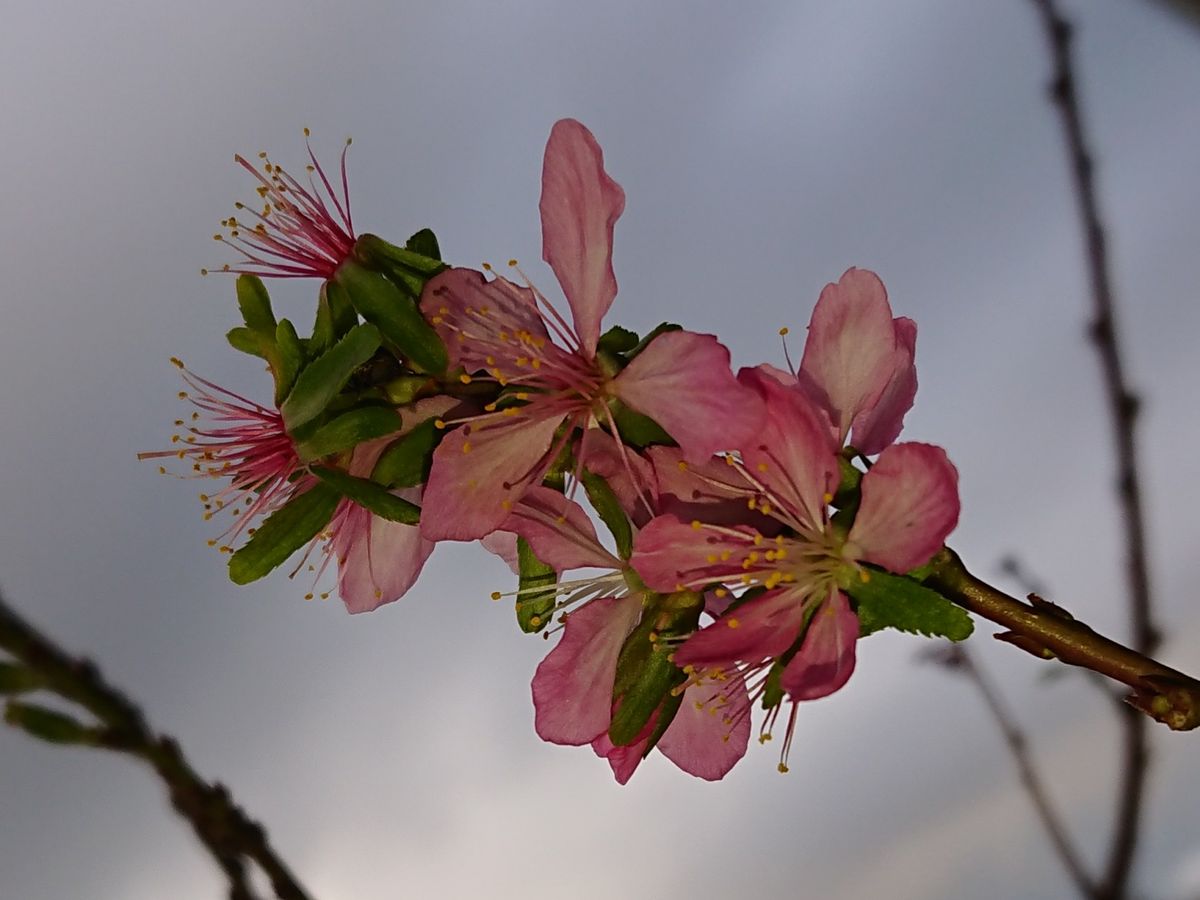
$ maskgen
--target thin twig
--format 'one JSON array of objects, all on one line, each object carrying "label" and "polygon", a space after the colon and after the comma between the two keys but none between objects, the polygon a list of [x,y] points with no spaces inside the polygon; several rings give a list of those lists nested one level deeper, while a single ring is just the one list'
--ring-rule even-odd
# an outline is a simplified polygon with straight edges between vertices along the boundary
[{"label": "thin twig", "polygon": [[1071,877],[1080,895],[1090,900],[1095,897],[1095,886],[1052,803],[1030,753],[1026,736],[1004,703],[997,688],[964,645],[950,644],[938,653],[936,660],[970,678],[982,695],[989,712],[999,728],[1018,768],[1020,780],[1033,805],[1041,823],[1059,858]]},{"label": "thin twig", "polygon": [[[100,724],[70,732],[69,743],[118,751],[143,760],[157,772],[166,786],[174,809],[190,823],[197,836],[219,864],[229,880],[231,900],[254,900],[246,868],[247,860],[256,863],[267,876],[279,900],[308,900],[309,896],[269,844],[265,830],[237,807],[225,786],[206,782],[190,767],[176,739],[152,732],[139,708],[106,681],[92,662],[70,656],[11,609],[0,595],[0,647],[18,661],[20,671],[28,674],[31,688],[52,692],[88,710]],[[47,714],[40,708],[10,699],[5,719],[36,734],[32,721]],[[63,716],[55,721],[74,724],[70,718]]]},{"label": "thin twig", "polygon": [[[1141,653],[1153,654],[1161,638],[1153,620],[1145,528],[1136,453],[1135,428],[1139,402],[1126,383],[1119,345],[1105,240],[1093,180],[1093,162],[1084,137],[1071,54],[1072,26],[1059,13],[1053,0],[1033,0],[1041,16],[1054,62],[1051,95],[1062,122],[1085,239],[1093,305],[1090,335],[1100,357],[1117,453],[1118,491],[1124,520],[1129,604],[1133,647]],[[1118,794],[1116,820],[1105,873],[1101,886],[1101,897],[1125,897],[1136,851],[1149,762],[1147,729],[1143,718],[1129,708],[1121,713],[1124,732],[1122,779]]]}]

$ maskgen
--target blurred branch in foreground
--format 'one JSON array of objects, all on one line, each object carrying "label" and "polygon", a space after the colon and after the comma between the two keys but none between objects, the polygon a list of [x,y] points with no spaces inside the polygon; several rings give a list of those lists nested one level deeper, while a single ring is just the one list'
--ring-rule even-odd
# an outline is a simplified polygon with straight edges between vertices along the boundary
[{"label": "blurred branch in foreground", "polygon": [[[71,657],[22,618],[0,598],[0,647],[16,661],[0,660],[0,692],[10,696],[5,705],[5,722],[50,743],[101,748],[121,752],[148,763],[164,781],[176,812],[189,821],[199,839],[214,857],[229,880],[231,900],[254,900],[246,862],[256,863],[268,877],[276,896],[282,900],[307,900],[308,895],[269,844],[265,830],[237,807],[225,786],[204,781],[189,765],[175,739],[151,731],[138,707],[106,682],[93,662]],[[16,698],[38,691],[50,692],[87,710],[96,721],[87,725],[68,714]]]}]

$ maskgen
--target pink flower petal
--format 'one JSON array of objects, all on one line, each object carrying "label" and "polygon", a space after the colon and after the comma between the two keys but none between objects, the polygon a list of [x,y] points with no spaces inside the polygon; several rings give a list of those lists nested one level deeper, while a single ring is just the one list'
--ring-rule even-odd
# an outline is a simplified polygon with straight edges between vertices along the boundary
[{"label": "pink flower petal", "polygon": [[497,368],[506,373],[517,370],[516,358],[528,352],[525,344],[512,339],[513,335],[523,332],[538,340],[545,340],[548,348],[553,349],[532,290],[515,285],[501,277],[488,281],[481,272],[466,268],[450,268],[427,282],[420,301],[421,310],[445,343],[452,367],[461,366],[468,372]]},{"label": "pink flower petal", "polygon": [[859,624],[856,614],[851,610],[846,596],[835,589],[829,598],[813,616],[800,649],[782,673],[781,686],[794,701],[811,700],[832,694],[845,684],[854,671],[856,645],[859,633]]},{"label": "pink flower petal", "polygon": [[697,528],[670,515],[652,519],[636,536],[630,563],[651,590],[668,593],[688,587],[701,588],[705,583],[739,577],[744,572],[740,565],[747,553],[754,549],[754,533],[746,529],[741,537],[731,533],[734,529]]},{"label": "pink flower petal", "polygon": [[896,334],[885,288],[873,271],[850,268],[836,284],[829,284],[823,289],[812,316],[801,366],[802,382],[814,389],[826,405],[842,441],[847,434],[856,415],[876,404],[895,367]]},{"label": "pink flower petal", "polygon": [[658,422],[679,445],[689,462],[704,463],[718,450],[736,448],[755,434],[760,426],[764,412],[761,400],[737,382],[729,368],[729,351],[712,335],[675,331],[659,335],[616,377],[613,387],[618,397],[635,409]]},{"label": "pink flower petal", "polygon": [[654,472],[648,460],[633,449],[618,443],[611,435],[596,426],[585,430],[578,449],[578,458],[582,460],[589,471],[605,479],[624,510],[636,527],[644,524],[650,517],[644,498],[652,499],[657,492]]},{"label": "pink flower petal", "polygon": [[573,313],[575,329],[585,357],[593,358],[600,332],[600,322],[615,298],[617,286],[612,266],[613,226],[625,207],[624,191],[604,172],[602,151],[591,132],[578,121],[565,118],[554,125],[545,150],[540,208],[543,234],[543,258],[555,272]]},{"label": "pink flower petal", "polygon": [[539,559],[559,572],[570,569],[590,567],[621,570],[623,562],[603,547],[588,515],[579,504],[552,489],[538,485],[532,485],[503,524],[504,529],[516,532],[527,541]]},{"label": "pink flower petal", "polygon": [[[351,613],[371,611],[402,596],[416,581],[426,560],[434,548],[434,543],[422,537],[417,526],[394,522],[381,518],[355,505],[332,537],[332,549],[338,561],[338,591],[347,609]],[[419,500],[419,489],[399,492],[408,499]]]},{"label": "pink flower petal", "polygon": [[685,691],[677,714],[656,747],[682,770],[705,780],[714,781],[722,779],[744,755],[747,748],[750,730],[749,697],[743,680],[739,676],[719,684],[693,684]]},{"label": "pink flower petal", "polygon": [[917,325],[910,319],[898,316],[894,321],[897,346],[893,374],[876,404],[856,417],[852,429],[852,444],[863,454],[873,456],[895,441],[902,429],[904,416],[912,406],[918,386],[914,362]]},{"label": "pink flower petal", "polygon": [[641,612],[641,599],[635,595],[622,598],[603,598],[595,600],[568,615],[561,640],[538,666],[531,685],[535,712],[535,728],[541,739],[558,744],[579,745],[590,743],[607,732],[611,721],[613,689],[618,658],[622,644],[636,624]]},{"label": "pink flower petal", "polygon": [[425,492],[420,525],[422,534],[429,540],[475,540],[495,530],[507,517],[528,486],[539,482],[551,461],[548,457],[561,417],[534,419],[525,414],[478,428],[462,426],[447,434],[434,453],[431,471]]},{"label": "pink flower petal", "polygon": [[903,443],[890,446],[882,452],[874,466],[863,476],[861,505],[848,537],[847,550],[866,560],[898,573],[904,573],[925,563],[938,550],[957,523],[960,507],[957,489],[957,471],[942,448],[924,443]]},{"label": "pink flower petal", "polygon": [[791,515],[810,528],[823,530],[827,500],[825,496],[835,491],[839,480],[839,471],[832,439],[823,416],[801,389],[781,384],[769,374],[756,369],[742,369],[738,379],[756,389],[765,402],[767,413],[762,427],[751,441],[741,446],[743,459],[751,475],[768,488],[778,504],[782,504]]},{"label": "pink flower petal", "polygon": [[480,543],[484,549],[500,558],[510,569],[515,574],[519,574],[519,565],[517,543],[517,535],[509,531],[498,530],[481,538]]},{"label": "pink flower petal", "polygon": [[777,589],[763,594],[726,613],[722,618],[693,634],[674,654],[674,662],[681,667],[689,665],[706,669],[728,668],[736,662],[755,664],[784,653],[797,637],[803,622],[803,599],[795,590]]},{"label": "pink flower petal", "polygon": [[595,753],[608,761],[618,784],[625,785],[638,767],[644,756],[649,739],[657,719],[657,711],[650,719],[647,724],[631,744],[622,746],[613,745],[606,731],[594,740],[591,745]]}]

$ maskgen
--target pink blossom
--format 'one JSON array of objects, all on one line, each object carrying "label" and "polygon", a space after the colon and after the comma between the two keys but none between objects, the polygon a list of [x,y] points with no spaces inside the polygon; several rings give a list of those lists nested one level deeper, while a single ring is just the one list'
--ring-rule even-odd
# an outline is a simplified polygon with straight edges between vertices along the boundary
[{"label": "pink blossom", "polygon": [[613,225],[624,208],[624,194],[605,172],[601,150],[588,129],[572,119],[555,124],[545,152],[541,206],[544,257],[558,278],[571,309],[571,323],[557,313],[538,289],[466,269],[450,269],[429,281],[422,298],[422,310],[448,346],[452,364],[465,369],[464,380],[487,379],[504,388],[502,399],[471,419],[448,434],[436,451],[421,528],[430,539],[473,540],[496,530],[528,487],[537,484],[577,430],[607,430],[606,440],[620,442],[612,407],[617,400],[657,421],[679,445],[686,458],[698,462],[754,433],[762,412],[757,396],[740,386],[729,371],[729,352],[712,336],[680,331],[661,334],[619,371],[596,353],[601,320],[617,292],[611,264]]},{"label": "pink blossom", "polygon": [[239,154],[234,160],[255,177],[260,204],[235,204],[237,210],[249,219],[240,221],[237,213],[221,223],[227,233],[214,235],[214,239],[232,248],[243,258],[242,262],[221,265],[217,271],[251,274],[265,277],[288,278],[314,277],[326,280],[331,279],[339,266],[351,256],[356,238],[351,217],[346,162],[347,141],[340,160],[340,191],[336,189],[314,155],[305,135],[309,158],[307,187],[261,152],[262,171]]},{"label": "pink blossom", "polygon": [[[828,416],[839,446],[850,436],[852,445],[867,456],[876,454],[896,439],[902,427],[903,418],[915,399],[917,384],[914,362],[916,327],[910,318],[893,318],[885,287],[875,273],[851,267],[836,284],[825,286],[811,317],[803,358],[797,375],[799,384]],[[776,369],[772,372],[785,382],[796,380]]]},{"label": "pink blossom", "polygon": [[[726,490],[745,499],[747,506],[776,520],[785,530],[771,536],[748,524],[716,524],[669,515],[656,517],[638,534],[630,562],[649,588],[659,591],[716,589],[718,596],[758,588],[758,592],[727,610],[716,622],[692,635],[675,653],[675,662],[700,679],[738,671],[748,674],[755,696],[763,696],[771,669],[780,664],[779,685],[793,703],[828,695],[843,686],[853,672],[858,623],[842,588],[856,578],[869,579],[868,562],[902,573],[926,562],[956,524],[959,509],[956,472],[940,448],[912,443],[889,446],[863,478],[861,506],[847,535],[830,523],[828,505],[839,482],[836,450],[824,416],[803,393],[758,370],[744,370],[739,377],[761,393],[768,409],[765,426],[755,440],[742,448],[740,459],[730,456]],[[794,722],[794,707],[783,754],[785,761]],[[776,705],[763,727],[766,733],[779,711]]]}]

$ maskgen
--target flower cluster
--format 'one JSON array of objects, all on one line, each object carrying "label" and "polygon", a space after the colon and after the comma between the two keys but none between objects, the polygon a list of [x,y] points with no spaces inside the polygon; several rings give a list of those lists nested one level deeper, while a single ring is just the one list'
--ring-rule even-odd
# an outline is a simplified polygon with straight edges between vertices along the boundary
[{"label": "flower cluster", "polygon": [[[548,742],[591,746],[623,784],[654,747],[685,771],[710,781],[723,777],[746,752],[755,705],[764,711],[758,737],[767,741],[783,708],[790,707],[779,765],[784,772],[800,703],[829,695],[847,684],[861,636],[885,626],[963,636],[958,620],[938,624],[940,598],[920,585],[920,570],[941,547],[958,518],[957,473],[940,447],[896,442],[916,392],[915,324],[893,316],[882,281],[868,270],[851,269],[819,294],[798,369],[762,365],[733,372],[729,352],[716,337],[665,324],[644,337],[601,324],[618,294],[611,253],[625,193],[608,175],[594,135],[575,120],[555,124],[545,150],[540,206],[544,256],[567,302],[564,313],[511,260],[508,273],[446,266],[431,232],[418,232],[402,248],[352,228],[343,152],[339,193],[312,154],[307,187],[269,160],[255,175],[264,205],[249,227],[230,218],[224,240],[240,251],[238,297],[244,323],[228,335],[235,348],[264,359],[275,380],[274,407],[261,406],[184,370],[191,417],[178,420],[177,448],[142,455],[184,461],[182,476],[217,479],[225,485],[203,496],[207,515],[228,508],[238,518],[216,541],[230,554],[230,576],[240,583],[259,578],[303,548],[318,581],[331,561],[337,566],[337,590],[351,613],[372,610],[405,594],[438,541],[477,541],[509,562],[520,581],[514,601],[522,630],[561,634],[531,681],[537,733]],[[274,313],[259,275],[320,278],[316,324],[307,339]]]}]

